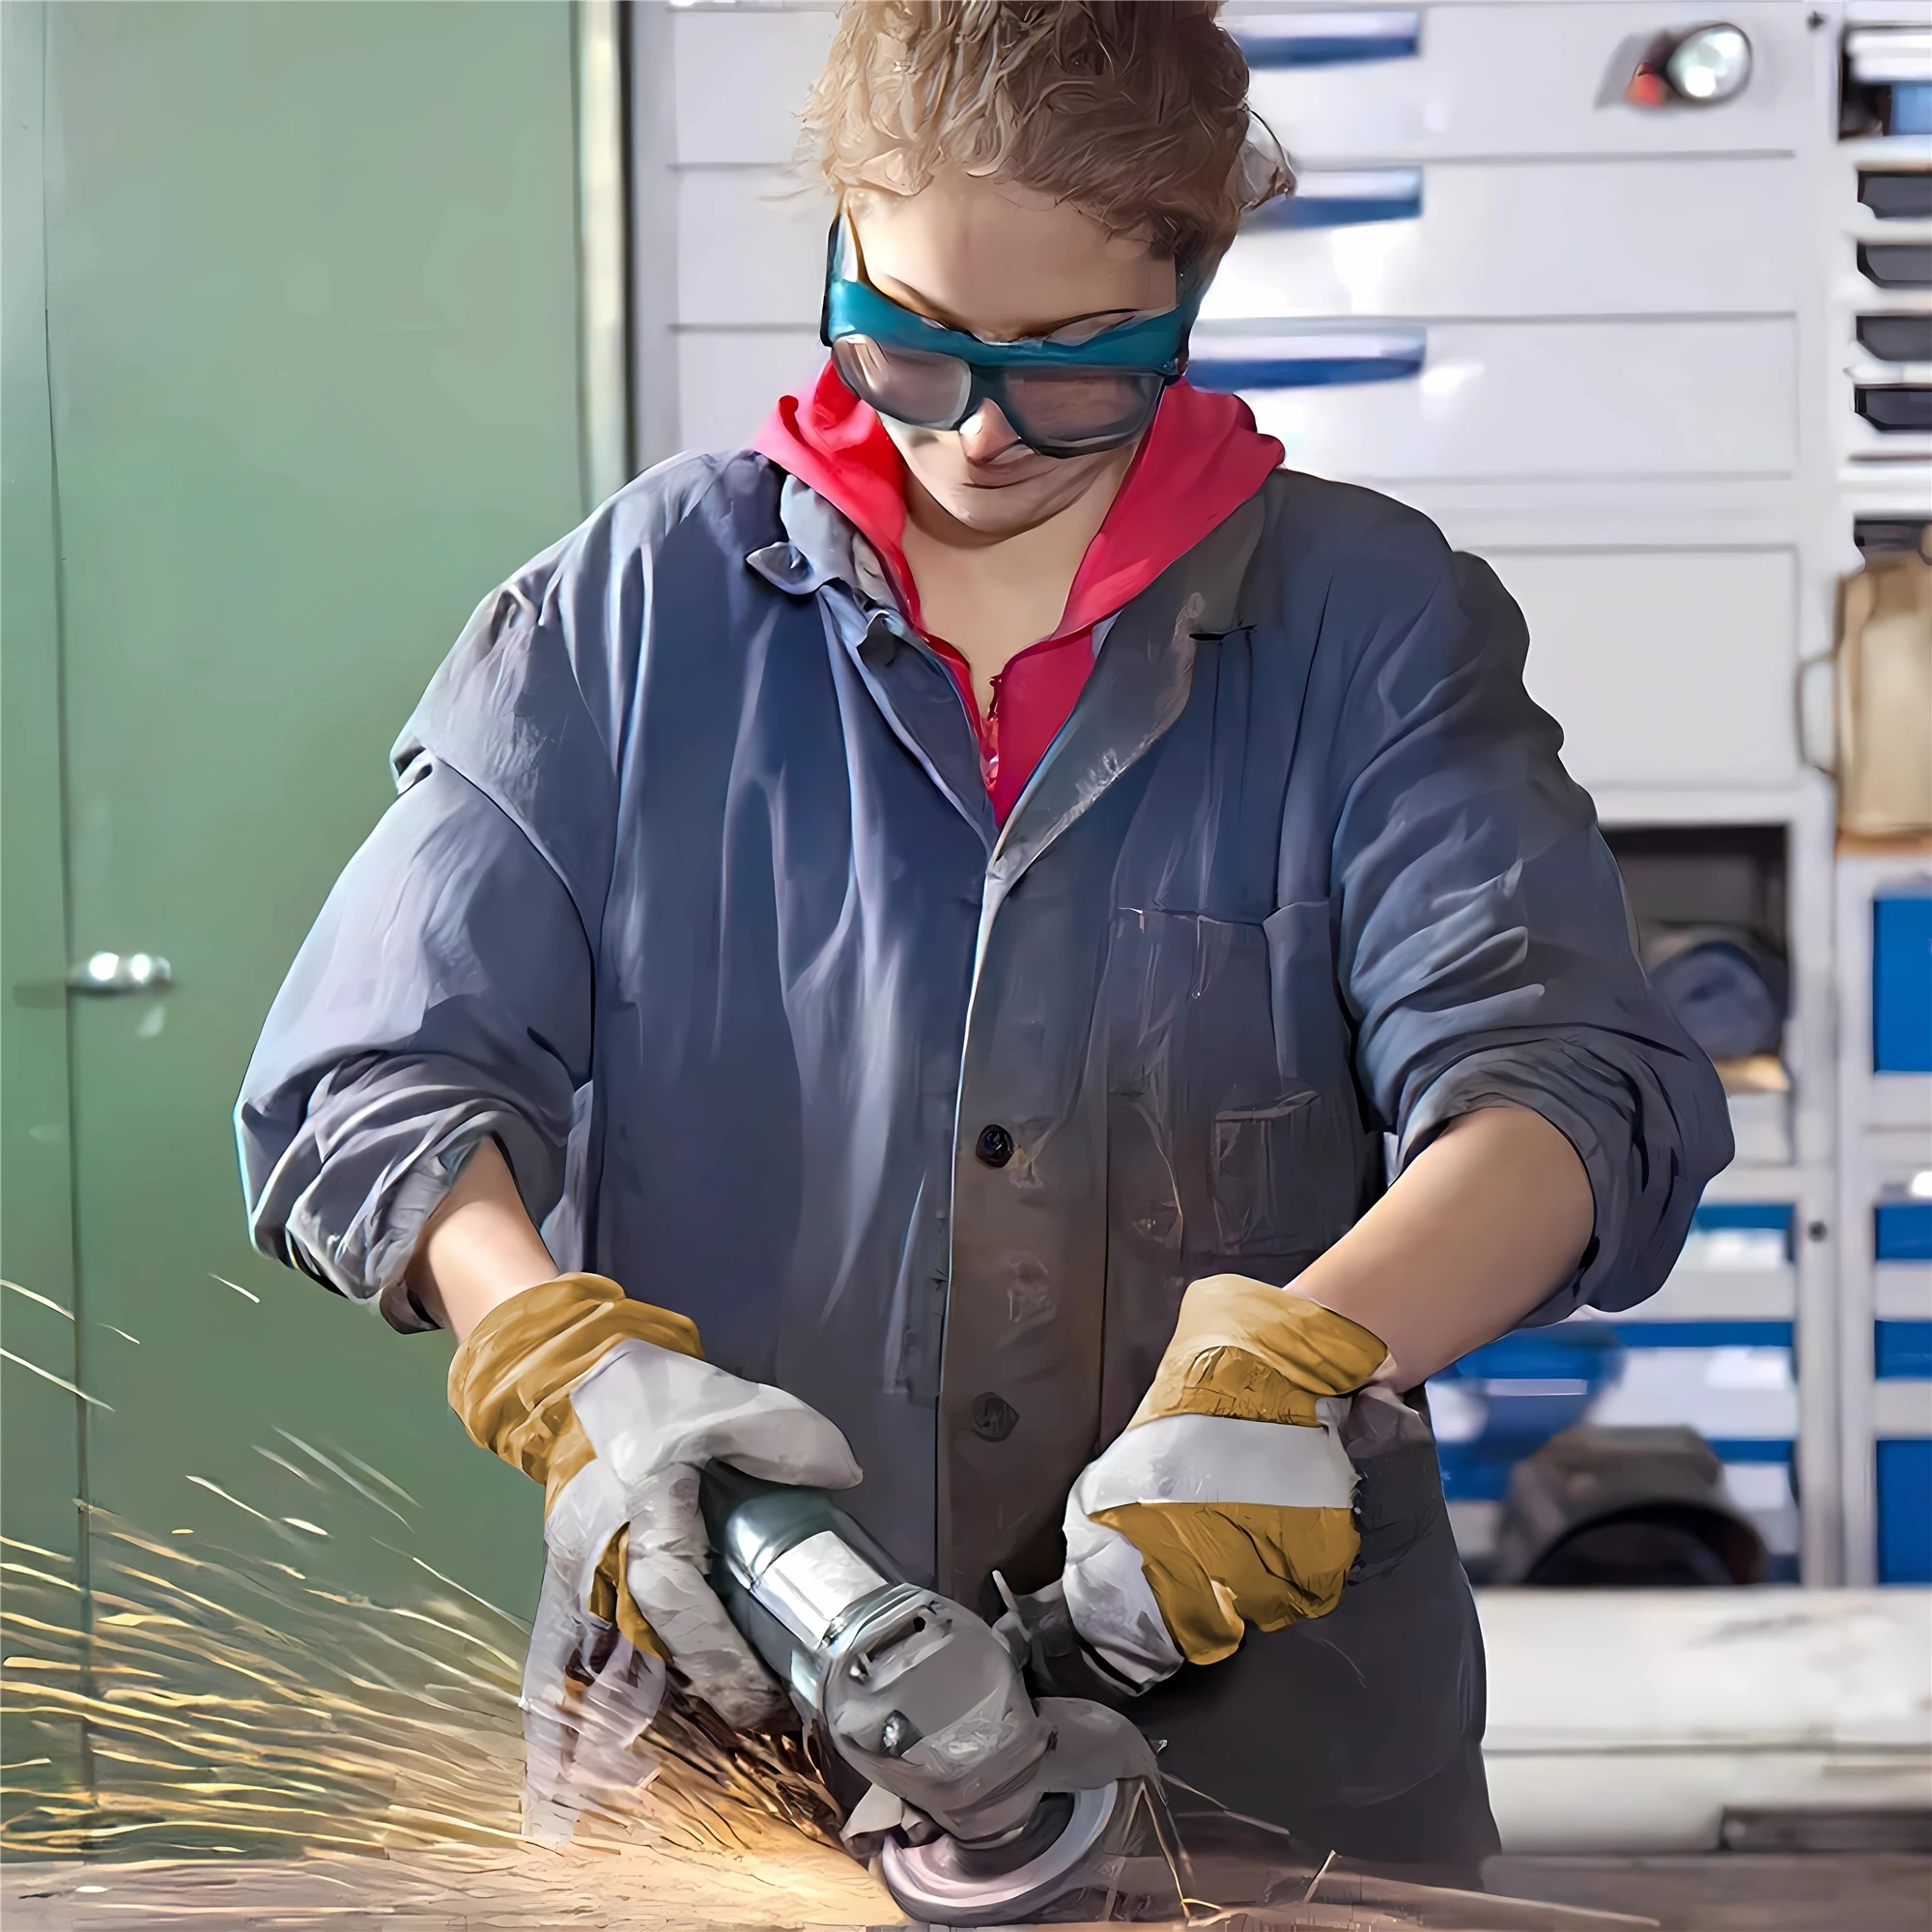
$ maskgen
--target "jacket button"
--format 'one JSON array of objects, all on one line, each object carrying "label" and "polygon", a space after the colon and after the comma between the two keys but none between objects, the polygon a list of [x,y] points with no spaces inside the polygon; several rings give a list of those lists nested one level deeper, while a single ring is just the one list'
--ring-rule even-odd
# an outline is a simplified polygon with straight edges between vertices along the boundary
[{"label": "jacket button", "polygon": [[991,1441],[1001,1441],[1010,1435],[1019,1418],[1017,1410],[996,1392],[983,1392],[974,1399],[971,1410],[971,1422],[975,1433],[982,1438]]},{"label": "jacket button", "polygon": [[989,1167],[1002,1168],[1010,1160],[1015,1149],[1013,1137],[1005,1126],[995,1123],[990,1123],[982,1127],[978,1137],[975,1151],[978,1158]]}]

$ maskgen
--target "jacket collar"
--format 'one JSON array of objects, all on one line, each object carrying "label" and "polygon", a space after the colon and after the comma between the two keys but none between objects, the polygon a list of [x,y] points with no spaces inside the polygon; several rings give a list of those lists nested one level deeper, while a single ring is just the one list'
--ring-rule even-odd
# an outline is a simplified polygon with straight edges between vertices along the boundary
[{"label": "jacket collar", "polygon": [[[972,753],[973,784],[961,779],[973,735],[949,674],[901,615],[884,569],[865,539],[837,508],[796,477],[786,475],[779,509],[786,539],[750,552],[746,563],[781,591],[804,598],[835,585],[850,593],[827,616],[895,731],[955,805],[989,838],[989,911],[1025,870],[1172,726],[1189,696],[1197,643],[1236,627],[1241,586],[1265,520],[1263,497],[1252,496],[1121,611],[1106,632],[1090,679],[1067,723],[1045,753],[996,839],[977,781],[977,752]],[[909,682],[915,664],[934,673],[941,685]]]}]

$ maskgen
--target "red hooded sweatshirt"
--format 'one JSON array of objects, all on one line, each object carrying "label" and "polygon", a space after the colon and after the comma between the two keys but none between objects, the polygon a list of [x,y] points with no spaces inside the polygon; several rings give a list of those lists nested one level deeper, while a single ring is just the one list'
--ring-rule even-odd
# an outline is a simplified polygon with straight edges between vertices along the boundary
[{"label": "red hooded sweatshirt", "polygon": [[980,715],[969,665],[952,646],[924,631],[900,539],[906,518],[903,461],[875,412],[853,395],[828,361],[808,398],[781,397],[753,447],[832,502],[872,545],[893,578],[905,614],[951,669],[979,736],[983,776],[998,823],[1004,823],[1041,757],[1072,711],[1094,662],[1094,632],[1251,497],[1284,457],[1283,444],[1258,432],[1250,410],[1238,398],[1197,390],[1183,381],[1170,385],[1098,532],[1085,553],[1055,633],[1016,654],[994,679],[991,712]]}]

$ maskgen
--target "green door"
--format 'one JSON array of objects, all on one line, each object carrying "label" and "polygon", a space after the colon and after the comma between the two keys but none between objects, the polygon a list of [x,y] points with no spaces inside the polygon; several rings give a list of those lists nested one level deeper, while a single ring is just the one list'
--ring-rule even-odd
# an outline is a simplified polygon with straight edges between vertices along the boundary
[{"label": "green door", "polygon": [[[8,1217],[5,1294],[8,1532],[93,1563],[97,1592],[127,1552],[97,1516],[90,1549],[73,1548],[73,1494],[152,1535],[268,1549],[339,1577],[383,1541],[522,1616],[533,1605],[541,1547],[536,1491],[468,1442],[444,1404],[445,1340],[393,1335],[376,1317],[255,1256],[244,1232],[229,1113],[262,1016],[333,877],[389,798],[386,748],[475,602],[582,514],[571,10],[555,4],[177,4],[6,7]],[[169,962],[168,991],[60,999],[61,963],[144,953]],[[34,252],[44,219],[45,322],[37,344]],[[76,1432],[73,1401],[28,1362],[91,1397]]]}]

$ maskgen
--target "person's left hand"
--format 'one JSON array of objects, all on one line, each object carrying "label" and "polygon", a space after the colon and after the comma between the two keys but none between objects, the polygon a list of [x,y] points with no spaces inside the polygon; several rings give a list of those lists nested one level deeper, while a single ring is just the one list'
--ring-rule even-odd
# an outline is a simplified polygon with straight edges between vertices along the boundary
[{"label": "person's left hand", "polygon": [[1081,1474],[1066,1504],[1065,1594],[1073,1626],[1103,1661],[1142,1690],[1188,1662],[1210,1663],[1235,1652],[1249,1622],[1265,1631],[1328,1612],[1338,1601],[1360,1544],[1351,1511],[1355,1473],[1336,1432],[1350,1396],[1374,1375],[1389,1351],[1369,1330],[1301,1295],[1240,1275],[1219,1275],[1192,1284],[1152,1384],[1122,1434]]}]

